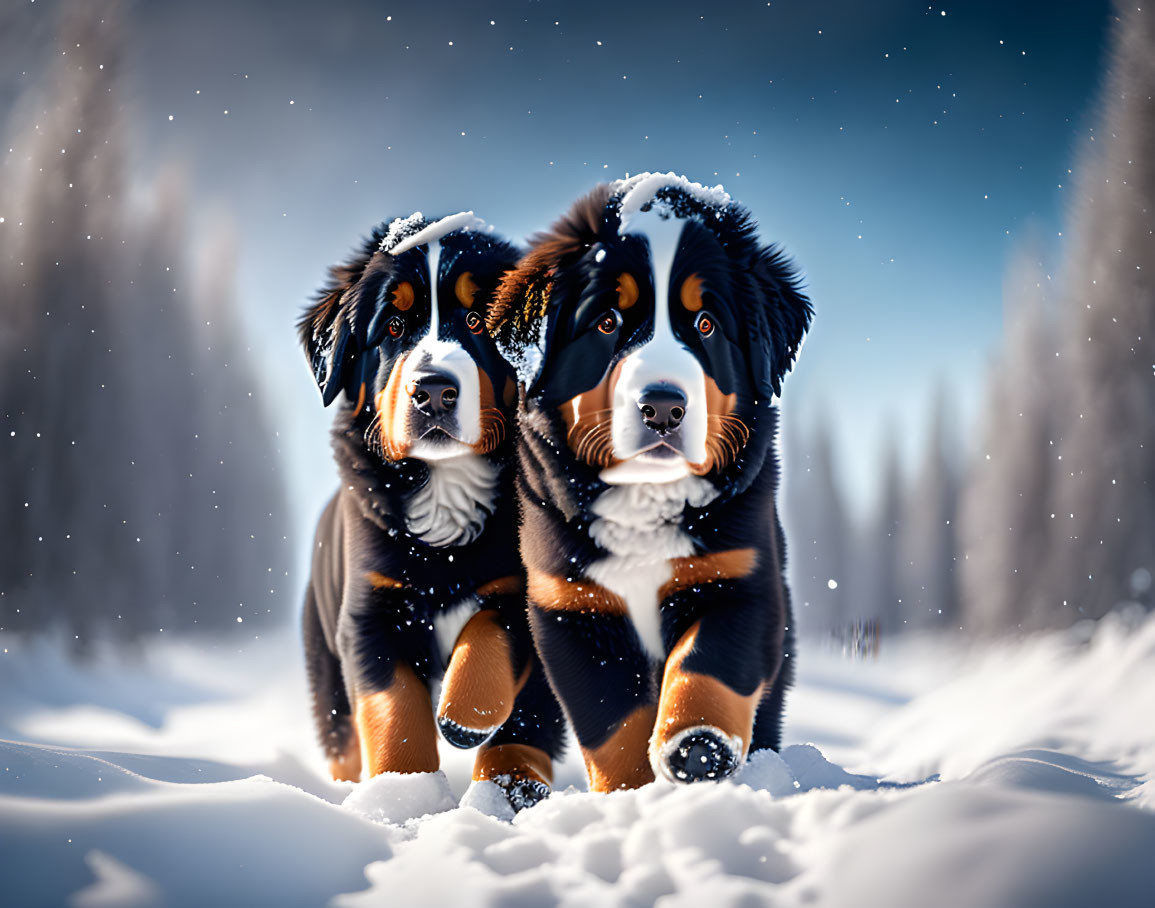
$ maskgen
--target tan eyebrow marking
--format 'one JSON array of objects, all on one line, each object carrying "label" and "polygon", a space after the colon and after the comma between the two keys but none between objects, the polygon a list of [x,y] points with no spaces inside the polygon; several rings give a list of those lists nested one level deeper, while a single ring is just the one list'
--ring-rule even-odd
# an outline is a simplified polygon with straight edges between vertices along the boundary
[{"label": "tan eyebrow marking", "polygon": [[408,282],[400,282],[393,291],[392,300],[393,305],[398,309],[402,311],[408,310],[413,304],[415,296],[412,284]]},{"label": "tan eyebrow marking", "polygon": [[703,307],[702,292],[702,280],[696,273],[690,275],[683,281],[680,294],[681,303],[685,309],[691,312],[698,312]]},{"label": "tan eyebrow marking", "polygon": [[633,275],[628,272],[623,272],[618,279],[617,287],[619,308],[623,310],[630,308],[637,300],[639,296],[639,291],[637,282]]},{"label": "tan eyebrow marking", "polygon": [[473,305],[475,295],[478,289],[477,285],[473,279],[472,273],[467,271],[460,275],[455,284],[455,295],[464,307],[468,309]]}]

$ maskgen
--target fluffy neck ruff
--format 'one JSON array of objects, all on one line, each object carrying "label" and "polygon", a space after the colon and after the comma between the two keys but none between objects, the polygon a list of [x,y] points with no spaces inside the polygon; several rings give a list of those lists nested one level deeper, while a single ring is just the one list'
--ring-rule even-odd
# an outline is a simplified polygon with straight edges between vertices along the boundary
[{"label": "fluffy neck ruff", "polygon": [[693,475],[667,483],[647,483],[613,486],[599,496],[592,509],[597,518],[590,525],[590,535],[597,544],[612,555],[633,557],[645,560],[660,560],[692,554],[692,549],[685,550],[689,543],[682,530],[682,516],[687,505],[696,508],[704,507],[718,496],[718,490],[705,479]]},{"label": "fluffy neck ruff", "polygon": [[615,486],[601,494],[592,508],[597,517],[590,526],[590,536],[608,555],[589,565],[585,572],[591,579],[617,594],[624,602],[639,639],[652,658],[661,661],[665,656],[661,632],[659,589],[673,576],[672,558],[692,556],[695,551],[694,542],[681,526],[685,507],[703,508],[718,496],[716,488],[702,477],[690,476],[673,482]]},{"label": "fluffy neck ruff", "polygon": [[429,480],[411,495],[405,506],[406,529],[427,544],[436,547],[461,546],[471,543],[481,535],[487,518],[492,513],[499,473],[498,467],[483,456],[468,454],[450,459],[427,462]]}]

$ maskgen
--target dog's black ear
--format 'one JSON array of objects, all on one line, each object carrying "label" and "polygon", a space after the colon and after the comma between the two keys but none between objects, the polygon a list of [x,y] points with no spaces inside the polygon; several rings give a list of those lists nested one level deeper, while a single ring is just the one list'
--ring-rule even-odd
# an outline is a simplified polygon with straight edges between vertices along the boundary
[{"label": "dog's black ear", "polygon": [[812,305],[801,287],[801,279],[794,265],[777,245],[769,245],[756,252],[751,272],[763,299],[763,305],[754,307],[751,366],[756,389],[764,397],[780,396],[782,379],[792,367],[812,317]]},{"label": "dog's black ear", "polygon": [[542,323],[546,320],[556,272],[585,251],[596,241],[604,223],[606,208],[611,192],[610,184],[602,184],[577,201],[568,213],[557,220],[548,231],[539,233],[531,239],[529,251],[512,270],[506,272],[496,290],[488,315],[488,327],[502,354],[511,362],[522,359],[527,349],[539,345]]},{"label": "dog's black ear", "polygon": [[358,338],[355,328],[365,320],[357,310],[359,297],[358,286],[369,262],[378,250],[387,225],[380,224],[347,261],[331,268],[328,282],[317,294],[314,304],[302,316],[298,323],[298,334],[326,407],[344,390],[354,395],[363,377],[361,367],[363,338]]}]

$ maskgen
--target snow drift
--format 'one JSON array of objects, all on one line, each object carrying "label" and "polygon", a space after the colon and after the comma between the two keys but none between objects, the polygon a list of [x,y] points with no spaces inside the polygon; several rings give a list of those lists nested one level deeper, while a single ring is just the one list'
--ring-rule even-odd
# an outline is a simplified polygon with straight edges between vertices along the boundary
[{"label": "snow drift", "polygon": [[[580,792],[581,769],[572,760],[560,770],[564,789],[511,821],[491,817],[484,789],[470,789],[467,806],[455,806],[468,785],[469,754],[446,753],[445,775],[416,778],[382,777],[357,786],[330,783],[310,739],[303,680],[284,654],[293,644],[268,641],[244,655],[167,649],[161,668],[71,670],[44,646],[22,651],[10,641],[0,661],[0,734],[13,740],[0,742],[0,888],[6,904],[149,905],[256,904],[366,906],[379,904],[598,905],[690,904],[1055,906],[1096,904],[1149,905],[1155,892],[1155,786],[1155,618],[1112,614],[1101,622],[976,652],[941,639],[904,640],[873,662],[849,662],[830,652],[803,650],[802,676],[788,708],[787,745],[781,755],[762,753],[732,782],[679,787],[664,782],[607,796]],[[222,678],[210,691],[191,679]]]}]

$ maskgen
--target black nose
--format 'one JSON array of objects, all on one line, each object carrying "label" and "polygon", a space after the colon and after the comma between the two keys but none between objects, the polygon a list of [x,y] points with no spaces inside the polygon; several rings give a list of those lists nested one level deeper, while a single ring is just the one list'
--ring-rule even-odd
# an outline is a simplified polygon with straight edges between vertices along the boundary
[{"label": "black nose", "polygon": [[428,416],[435,417],[445,415],[455,408],[459,391],[456,381],[451,376],[441,373],[434,373],[423,376],[415,381],[411,396],[414,407],[420,412]]},{"label": "black nose", "polygon": [[638,399],[638,405],[644,425],[662,436],[678,428],[685,416],[687,401],[686,395],[678,388],[669,384],[657,384],[646,387]]}]

